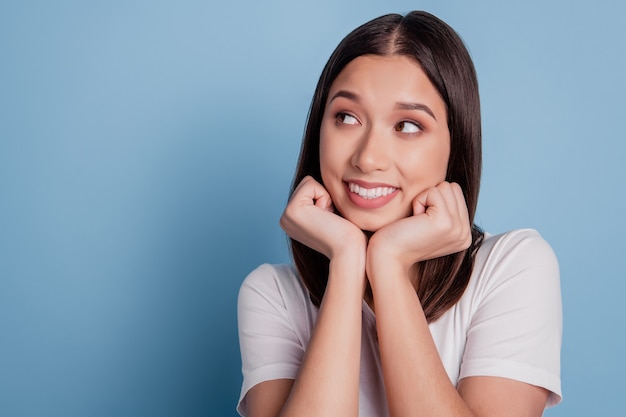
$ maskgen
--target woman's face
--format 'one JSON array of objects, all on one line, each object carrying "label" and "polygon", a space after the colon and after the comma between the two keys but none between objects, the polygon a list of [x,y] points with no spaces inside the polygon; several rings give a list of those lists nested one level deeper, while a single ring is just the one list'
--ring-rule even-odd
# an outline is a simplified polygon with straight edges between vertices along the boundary
[{"label": "woman's face", "polygon": [[412,203],[415,197],[423,191],[440,183],[445,179],[450,151],[450,141],[445,104],[419,65],[408,57],[395,55],[385,57],[366,54],[351,61],[331,85],[322,121],[320,135],[320,164],[322,179],[338,212],[363,230],[374,231],[390,223],[412,214]]}]

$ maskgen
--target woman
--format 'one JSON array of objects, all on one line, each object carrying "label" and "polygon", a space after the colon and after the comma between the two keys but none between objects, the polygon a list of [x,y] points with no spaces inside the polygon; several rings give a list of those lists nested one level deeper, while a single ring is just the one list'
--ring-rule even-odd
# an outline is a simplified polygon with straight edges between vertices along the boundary
[{"label": "woman", "polygon": [[350,33],[334,51],[322,73],[313,98],[291,196],[280,223],[290,237],[295,267],[263,265],[251,273],[242,286],[239,297],[239,326],[244,378],[238,411],[245,416],[541,416],[545,407],[560,402],[559,360],[561,337],[561,309],[558,264],[550,247],[534,230],[517,230],[496,236],[487,235],[473,224],[480,182],[481,142],[478,88],[473,64],[460,38],[448,25],[428,13],[414,11],[405,16],[389,15],[374,19]]}]

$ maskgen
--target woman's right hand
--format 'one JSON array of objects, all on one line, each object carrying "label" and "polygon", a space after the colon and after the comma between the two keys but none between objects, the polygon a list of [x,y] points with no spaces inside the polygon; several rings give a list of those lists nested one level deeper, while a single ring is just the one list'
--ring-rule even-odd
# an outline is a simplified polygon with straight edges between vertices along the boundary
[{"label": "woman's right hand", "polygon": [[310,176],[306,176],[296,188],[280,219],[280,226],[291,238],[323,254],[331,260],[337,255],[347,250],[366,250],[366,239],[364,234],[356,225],[336,214],[328,191],[318,182]]},{"label": "woman's right hand", "polygon": [[325,416],[329,415],[358,416],[360,354],[362,321],[362,305],[366,282],[365,271],[366,237],[361,229],[335,212],[330,194],[321,184],[308,175],[296,187],[280,219],[280,225],[290,237],[329,258],[328,278],[313,330],[307,345],[296,379],[283,382],[277,380],[260,382],[247,393],[247,404],[250,415],[261,416]]}]

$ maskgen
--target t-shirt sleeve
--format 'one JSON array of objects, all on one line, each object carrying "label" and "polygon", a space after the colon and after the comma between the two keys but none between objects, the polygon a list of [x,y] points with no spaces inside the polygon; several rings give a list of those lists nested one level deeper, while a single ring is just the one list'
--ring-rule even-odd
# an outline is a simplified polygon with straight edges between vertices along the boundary
[{"label": "t-shirt sleeve", "polygon": [[250,388],[264,381],[278,379],[295,379],[305,350],[302,338],[293,322],[293,314],[288,309],[294,302],[293,298],[302,298],[302,294],[298,294],[296,280],[286,268],[272,266],[265,264],[250,273],[240,288],[238,299],[238,319],[239,339],[242,361],[243,382],[237,409],[243,417],[246,413],[245,397]]},{"label": "t-shirt sleeve", "polygon": [[546,241],[534,230],[523,230],[504,235],[493,245],[481,274],[479,288],[476,294],[475,309],[467,336],[467,341],[459,378],[474,376],[495,376],[509,378],[545,388],[551,392],[546,406],[556,405],[561,400],[560,357],[562,330],[562,312],[558,262],[553,251]]}]

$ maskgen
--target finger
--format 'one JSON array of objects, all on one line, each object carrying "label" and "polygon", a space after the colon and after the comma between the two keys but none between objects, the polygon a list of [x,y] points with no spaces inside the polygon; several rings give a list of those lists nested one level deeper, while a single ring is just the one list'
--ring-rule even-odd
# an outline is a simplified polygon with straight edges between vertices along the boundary
[{"label": "finger", "polygon": [[318,194],[316,198],[314,198],[314,202],[315,206],[331,212],[334,211],[331,209],[332,205],[332,201],[329,194],[327,192],[323,192],[325,193]]},{"label": "finger", "polygon": [[469,216],[468,209],[464,194],[462,189],[458,183],[452,183],[452,188],[454,192],[456,200],[457,208],[460,218],[467,222],[469,225]]},{"label": "finger", "polygon": [[423,214],[425,213],[427,208],[426,204],[428,192],[430,190],[425,190],[414,198],[412,202],[413,215],[418,215]]},{"label": "finger", "polygon": [[311,176],[306,176],[300,183],[294,192],[293,199],[304,205],[314,205],[327,211],[332,205],[332,201],[329,194],[325,188]]},{"label": "finger", "polygon": [[[432,187],[419,194],[414,200],[414,211],[419,210],[423,210],[420,212],[428,214],[429,212],[436,213],[444,209],[445,211],[445,201],[442,195],[441,190],[436,187]],[[416,204],[418,205],[416,208]]]},{"label": "finger", "polygon": [[460,186],[456,183],[450,183],[451,198],[453,199],[450,204],[450,209],[453,214],[464,224],[469,224],[469,218],[468,211],[464,195],[462,190]]},{"label": "finger", "polygon": [[466,249],[471,246],[472,240],[472,226],[470,222],[468,209],[464,194],[462,189],[460,185],[456,183],[451,184],[456,197],[457,207],[459,218],[463,225],[463,232],[465,239],[461,249]]},{"label": "finger", "polygon": [[451,183],[445,181],[440,183],[436,188],[440,191],[444,201],[444,205],[442,206],[442,210],[446,210],[447,213],[452,216],[458,216],[458,208],[457,197],[455,193],[454,188]]},{"label": "finger", "polygon": [[313,204],[317,207],[327,210],[332,206],[332,201],[330,195],[323,185],[318,182],[312,178],[310,178],[310,188],[307,188],[308,194],[307,194],[313,202]]},{"label": "finger", "polygon": [[305,176],[295,188],[291,196],[290,201],[294,201],[299,199],[300,197],[301,199],[302,190],[307,187],[309,183],[312,178],[309,176]]}]

